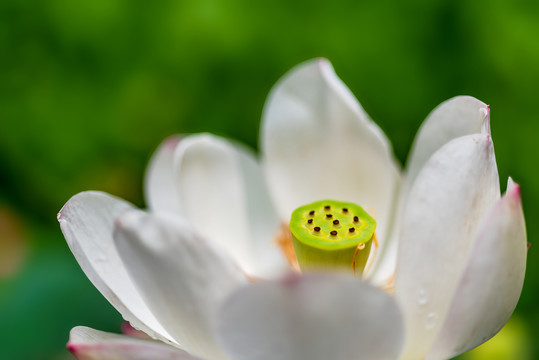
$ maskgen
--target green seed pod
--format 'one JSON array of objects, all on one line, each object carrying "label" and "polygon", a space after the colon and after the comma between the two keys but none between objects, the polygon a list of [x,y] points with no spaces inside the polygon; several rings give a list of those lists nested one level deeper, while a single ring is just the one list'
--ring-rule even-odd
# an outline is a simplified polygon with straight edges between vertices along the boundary
[{"label": "green seed pod", "polygon": [[302,270],[340,270],[345,269],[349,271],[354,267],[356,272],[361,275],[368,259],[377,222],[360,206],[352,203],[329,200],[322,200],[298,208],[291,214],[290,229],[292,234],[294,247],[298,263]]}]

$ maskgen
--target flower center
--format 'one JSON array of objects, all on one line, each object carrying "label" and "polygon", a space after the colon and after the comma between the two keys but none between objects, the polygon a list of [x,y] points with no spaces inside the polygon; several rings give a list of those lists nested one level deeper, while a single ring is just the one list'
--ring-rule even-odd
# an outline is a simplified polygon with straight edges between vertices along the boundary
[{"label": "flower center", "polygon": [[362,274],[367,263],[373,241],[376,226],[376,222],[361,206],[351,203],[332,200],[321,200],[298,208],[292,213],[289,226],[292,234],[294,248],[299,267],[304,270],[354,269],[356,273]]}]

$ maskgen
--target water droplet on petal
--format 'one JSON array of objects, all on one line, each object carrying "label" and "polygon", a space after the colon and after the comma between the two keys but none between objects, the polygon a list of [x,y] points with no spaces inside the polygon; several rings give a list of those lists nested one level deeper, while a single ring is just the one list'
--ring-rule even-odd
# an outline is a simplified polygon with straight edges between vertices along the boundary
[{"label": "water droplet on petal", "polygon": [[427,329],[431,329],[435,327],[437,322],[438,316],[434,313],[432,312],[428,314],[427,313],[425,325]]},{"label": "water droplet on petal", "polygon": [[426,305],[429,299],[428,300],[428,295],[426,290],[422,289],[421,288],[418,292],[418,298],[417,298],[419,306],[420,305]]}]

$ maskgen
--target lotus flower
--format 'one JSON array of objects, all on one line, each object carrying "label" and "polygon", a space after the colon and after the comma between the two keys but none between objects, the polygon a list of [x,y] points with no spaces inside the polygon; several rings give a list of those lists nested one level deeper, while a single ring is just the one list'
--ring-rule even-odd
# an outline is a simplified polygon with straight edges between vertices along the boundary
[{"label": "lotus flower", "polygon": [[[264,110],[261,131],[261,162],[250,150],[237,143],[208,134],[170,137],[158,148],[149,165],[146,180],[147,213],[124,201],[100,192],[83,192],[71,198],[57,216],[70,248],[89,279],[133,327],[146,333],[151,340],[112,334],[82,327],[73,328],[68,346],[79,359],[332,360],[365,359],[446,359],[474,348],[495,335],[511,316],[520,295],[525,271],[527,244],[519,187],[509,179],[505,196],[501,196],[490,126],[489,106],[471,97],[457,97],[441,104],[429,115],[417,134],[405,172],[401,172],[385,134],[373,123],[325,59],[303,63],[282,78],[271,92]],[[369,262],[361,274],[294,272],[288,264],[295,262],[287,225],[295,208],[323,199],[333,199],[358,204],[376,220],[376,245],[370,247]]]}]

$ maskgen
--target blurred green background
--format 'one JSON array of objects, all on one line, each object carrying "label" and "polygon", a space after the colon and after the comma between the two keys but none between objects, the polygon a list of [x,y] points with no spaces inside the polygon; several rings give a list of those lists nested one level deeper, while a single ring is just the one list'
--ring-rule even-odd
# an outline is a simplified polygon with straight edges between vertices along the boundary
[{"label": "blurred green background", "polygon": [[[237,139],[256,149],[260,115],[266,95],[276,80],[294,65],[317,56],[329,57],[337,72],[392,141],[397,158],[405,160],[416,129],[429,111],[442,101],[458,94],[473,95],[491,105],[493,134],[502,184],[510,174],[521,184],[530,243],[534,244],[539,232],[539,170],[536,164],[539,126],[535,111],[539,93],[539,2],[532,0],[502,1],[384,0],[319,2],[280,0],[202,0],[194,1],[166,0],[152,2],[139,0],[49,0],[45,1],[1,0],[0,11],[0,359],[71,359],[64,347],[71,327],[81,325],[118,332],[121,318],[88,281],[69,252],[56,221],[56,213],[72,194],[89,189],[104,190],[142,206],[142,176],[149,157],[160,141],[169,134],[207,131]],[[539,270],[537,250],[531,245],[525,287],[517,309],[508,326],[490,343],[467,355],[467,359],[539,359],[539,342],[534,341],[539,330]]]}]

